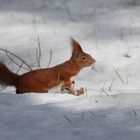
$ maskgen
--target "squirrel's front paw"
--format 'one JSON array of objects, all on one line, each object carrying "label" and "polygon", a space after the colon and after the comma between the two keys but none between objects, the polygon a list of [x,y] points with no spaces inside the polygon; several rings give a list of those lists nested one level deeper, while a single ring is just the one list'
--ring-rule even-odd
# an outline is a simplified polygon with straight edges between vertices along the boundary
[{"label": "squirrel's front paw", "polygon": [[76,94],[74,95],[78,96],[85,93],[85,91],[83,87],[79,88],[81,89],[76,90]]},{"label": "squirrel's front paw", "polygon": [[71,94],[77,96],[78,96],[85,93],[85,91],[83,87],[82,87],[79,89],[74,89],[74,86],[75,82],[73,81],[69,81],[71,82],[65,82],[61,87],[61,92],[68,92],[66,93]]},{"label": "squirrel's front paw", "polygon": [[73,95],[78,96],[85,93],[85,91],[83,87],[79,88],[81,89],[75,89],[77,90],[71,89],[67,89],[67,91],[68,93]]}]

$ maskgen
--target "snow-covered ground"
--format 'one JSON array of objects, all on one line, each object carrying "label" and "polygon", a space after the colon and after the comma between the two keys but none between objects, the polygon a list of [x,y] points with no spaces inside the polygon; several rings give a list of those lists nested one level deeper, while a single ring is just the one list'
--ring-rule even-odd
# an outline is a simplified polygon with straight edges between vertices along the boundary
[{"label": "snow-covered ground", "polygon": [[[63,62],[69,58],[71,54],[70,41],[71,36],[81,43],[83,50],[95,57],[96,61],[95,67],[83,69],[79,75],[74,78],[76,82],[76,87],[85,87],[86,93],[78,97],[66,94],[59,93],[57,89],[50,90],[48,94],[37,94],[33,93],[20,95],[15,95],[15,89],[10,87],[0,91],[0,139],[3,140],[83,140],[131,140],[139,140],[140,134],[140,46],[140,0],[0,0],[0,48],[5,48],[27,61],[31,66],[36,65],[36,50],[38,47],[37,37],[39,34],[42,53],[41,60],[41,67],[47,67],[50,57],[50,50],[52,50],[52,58],[50,67]],[[10,69],[16,72],[18,67],[12,63],[4,53],[0,51],[0,61],[4,62]],[[19,74],[27,71],[21,70],[20,69]]]}]

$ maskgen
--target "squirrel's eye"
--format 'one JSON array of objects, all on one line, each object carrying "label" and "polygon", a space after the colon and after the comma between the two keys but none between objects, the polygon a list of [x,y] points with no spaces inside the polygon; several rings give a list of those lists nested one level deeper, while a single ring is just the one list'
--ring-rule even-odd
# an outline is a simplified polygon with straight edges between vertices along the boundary
[{"label": "squirrel's eye", "polygon": [[82,60],[85,61],[86,59],[85,55],[84,57],[83,55]]}]

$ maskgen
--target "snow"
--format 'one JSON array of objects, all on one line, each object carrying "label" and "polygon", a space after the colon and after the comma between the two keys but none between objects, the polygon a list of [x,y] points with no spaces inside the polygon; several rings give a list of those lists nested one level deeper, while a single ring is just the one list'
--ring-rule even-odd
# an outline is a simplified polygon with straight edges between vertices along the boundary
[{"label": "snow", "polygon": [[[139,47],[140,19],[139,15],[140,9],[140,0],[68,0],[5,0],[0,0],[0,48],[5,48],[26,60],[32,66],[36,66],[36,49],[38,46],[37,37],[39,34],[42,53],[41,60],[41,66],[45,67],[49,64],[50,50],[52,50],[52,59],[49,67],[62,63],[67,60],[71,54],[70,41],[70,37],[75,38],[81,45],[83,50],[95,57],[96,63],[94,67],[84,69],[75,78],[77,88],[83,86],[86,90],[86,94],[79,96],[74,96],[60,93],[58,88],[52,89],[47,94],[37,94],[33,93],[20,95],[15,95],[15,88],[9,87],[0,91],[0,139],[5,140],[65,140],[94,140],[139,140],[140,134],[140,73],[139,75],[140,67],[139,61],[140,59],[140,45]],[[0,52],[0,61],[4,62],[11,70],[16,72],[18,68],[8,58],[3,52]],[[19,74],[26,72],[25,70],[20,70]]]}]

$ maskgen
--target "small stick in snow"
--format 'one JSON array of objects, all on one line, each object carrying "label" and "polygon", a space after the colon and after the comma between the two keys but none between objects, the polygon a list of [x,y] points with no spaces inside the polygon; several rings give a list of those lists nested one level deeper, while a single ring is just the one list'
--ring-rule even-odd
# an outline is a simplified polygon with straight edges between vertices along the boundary
[{"label": "small stick in snow", "polygon": [[100,90],[108,96],[111,96],[103,89]]},{"label": "small stick in snow", "polygon": [[112,87],[116,77],[114,77],[111,82],[110,86],[109,87],[109,91],[110,91]]},{"label": "small stick in snow", "polygon": [[122,83],[125,84],[125,82],[122,78],[118,72],[118,70],[117,70],[114,68],[113,67],[114,71]]},{"label": "small stick in snow", "polygon": [[104,89],[107,81],[106,79],[105,81],[102,88],[101,89],[101,94],[100,94],[101,96],[103,92],[102,89]]},{"label": "small stick in snow", "polygon": [[5,89],[6,89],[5,85],[4,87],[1,87],[0,92],[4,90]]},{"label": "small stick in snow", "polygon": [[96,117],[95,112],[94,114],[91,110],[90,113],[93,117]]},{"label": "small stick in snow", "polygon": [[135,116],[137,116],[137,114],[135,110],[134,109],[132,110]]},{"label": "small stick in snow", "polygon": [[72,122],[68,117],[64,115],[64,117],[69,123],[73,123]]}]

